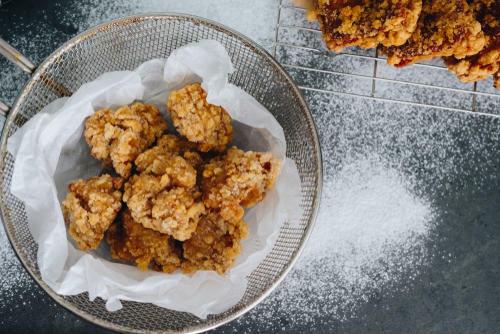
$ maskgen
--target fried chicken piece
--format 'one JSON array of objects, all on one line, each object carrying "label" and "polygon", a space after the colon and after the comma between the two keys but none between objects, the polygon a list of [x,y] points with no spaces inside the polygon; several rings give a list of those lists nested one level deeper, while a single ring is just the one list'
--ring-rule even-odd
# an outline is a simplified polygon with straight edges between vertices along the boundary
[{"label": "fried chicken piece", "polygon": [[202,182],[203,200],[206,207],[214,209],[220,209],[220,213],[223,218],[227,220],[239,220],[243,217],[244,211],[243,207],[251,207],[263,199],[265,192],[273,186],[280,170],[280,164],[279,160],[273,157],[271,153],[255,152],[245,152],[234,147],[230,148],[225,156],[212,159],[209,163],[205,165],[202,176]]},{"label": "fried chicken piece", "polygon": [[500,88],[500,72],[496,72],[493,76],[493,81],[495,89],[496,88]]},{"label": "fried chicken piece", "polygon": [[159,111],[154,105],[139,103],[135,103],[130,106],[123,106],[114,111],[110,109],[103,109],[96,112],[86,120],[84,136],[91,149],[92,156],[107,163],[112,165],[117,173],[126,178],[130,176],[132,165],[138,155],[154,143],[156,139],[160,137],[168,126]]},{"label": "fried chicken piece", "polygon": [[195,151],[197,146],[174,135],[167,134],[158,139],[156,146],[153,147],[145,151],[138,156],[135,162],[138,172],[149,171],[156,162],[156,164],[166,156],[178,155],[182,157],[196,170],[203,164],[203,160],[199,153]]},{"label": "fried chicken piece", "polygon": [[406,42],[416,28],[418,18],[422,8],[422,0],[315,0],[315,7],[308,16],[318,18],[327,48],[338,52],[348,46],[359,46],[365,48],[371,48],[381,44],[386,46],[401,45]]},{"label": "fried chicken piece", "polygon": [[117,222],[112,225],[109,230],[106,238],[111,250],[111,255],[113,259],[128,261],[133,262],[142,270],[147,270],[150,266],[154,270],[169,273],[173,272],[179,268],[181,264],[180,256],[181,250],[176,248],[174,240],[167,235],[148,229],[133,219],[128,209],[123,215],[121,222]]},{"label": "fried chicken piece", "polygon": [[475,19],[471,9],[465,0],[423,0],[423,5],[422,12],[419,18],[416,29],[406,43],[400,46],[381,47],[381,51],[388,55],[387,62],[397,67],[401,67],[419,61],[432,59],[436,57],[447,56],[454,56],[459,59],[478,53],[485,45],[486,39],[481,29],[480,23]]},{"label": "fried chicken piece", "polygon": [[199,270],[211,270],[216,271],[220,274],[224,273],[233,265],[235,258],[239,255],[241,250],[240,241],[247,237],[248,231],[247,225],[243,220],[229,221],[225,220],[214,212],[210,212],[201,219],[195,232],[191,238],[183,243],[183,254],[182,271],[189,273]]},{"label": "fried chicken piece", "polygon": [[177,176],[171,178],[168,174],[155,175],[146,173],[132,176],[126,184],[123,199],[129,208],[134,219],[145,227],[170,235],[177,240],[183,241],[189,238],[196,228],[199,218],[204,213],[205,208],[201,200],[201,194],[194,188],[187,188],[180,186],[173,186],[176,184],[194,184],[192,180],[196,180],[196,174],[190,165],[191,170],[184,169],[186,163],[184,159],[177,156],[174,163],[180,159],[184,160],[181,166],[172,166],[173,170],[179,169],[173,173]]},{"label": "fried chicken piece", "polygon": [[231,117],[222,107],[210,104],[206,100],[207,95],[198,82],[171,93],[168,99],[167,106],[174,125],[178,132],[192,142],[197,143],[200,151],[205,152],[213,150],[221,152],[225,150],[226,146],[232,139],[233,130]]},{"label": "fried chicken piece", "polygon": [[478,54],[461,59],[453,57],[445,57],[444,60],[449,70],[456,74],[460,81],[465,82],[473,82],[485,79],[489,76],[498,72],[500,68],[500,0],[470,0],[470,6],[474,13],[475,17],[481,24],[482,29],[487,39],[486,45]]},{"label": "fried chicken piece", "polygon": [[74,239],[79,249],[86,251],[97,248],[104,236],[105,232],[114,220],[121,208],[121,202],[122,194],[120,190],[124,181],[120,178],[114,178],[109,175],[96,176],[85,180],[78,180],[71,183],[68,188],[69,192],[62,204],[63,215],[68,226],[69,235]]},{"label": "fried chicken piece", "polygon": [[142,173],[143,172],[168,178],[169,184],[180,187],[191,188],[196,185],[196,178],[197,174],[196,171],[190,163],[181,156],[168,153],[159,152],[156,147],[140,154],[136,161],[137,171]]}]

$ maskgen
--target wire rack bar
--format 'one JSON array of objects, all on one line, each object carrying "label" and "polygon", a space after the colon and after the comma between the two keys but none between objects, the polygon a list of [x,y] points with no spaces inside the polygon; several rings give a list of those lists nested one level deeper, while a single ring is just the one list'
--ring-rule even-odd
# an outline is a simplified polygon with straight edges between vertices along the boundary
[{"label": "wire rack bar", "polygon": [[[302,86],[298,85],[299,88],[305,91],[311,91],[328,94],[343,95],[353,97],[366,99],[383,102],[387,102],[398,103],[413,106],[430,108],[449,111],[467,113],[472,113],[472,110],[468,109],[463,109],[448,107],[438,106],[421,103],[401,100],[384,98],[380,97],[373,97],[359,94],[337,91],[312,88],[306,86]],[[491,117],[500,118],[500,115],[493,114],[480,112],[474,112],[474,115]]]},{"label": "wire rack bar", "polygon": [[381,81],[408,85],[428,88],[444,90],[473,95],[480,95],[492,97],[497,97],[500,96],[495,94],[484,92],[475,92],[472,90],[467,90],[456,88],[451,88],[433,85],[412,82],[400,80],[390,79],[377,77],[373,75],[374,76],[341,72],[329,70],[325,70],[302,66],[283,63],[281,64],[286,67],[302,70],[321,73],[338,75],[366,79],[371,79],[375,81]]}]

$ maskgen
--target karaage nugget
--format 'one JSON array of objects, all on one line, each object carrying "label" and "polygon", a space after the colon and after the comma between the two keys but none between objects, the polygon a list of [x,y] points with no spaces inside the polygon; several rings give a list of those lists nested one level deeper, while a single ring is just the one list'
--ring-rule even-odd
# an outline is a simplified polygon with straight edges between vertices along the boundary
[{"label": "karaage nugget", "polygon": [[405,66],[418,61],[427,60],[443,56],[454,56],[459,59],[469,55],[473,55],[477,53],[484,47],[486,40],[480,24],[475,18],[471,9],[465,0],[423,0],[423,5],[422,12],[419,18],[416,29],[406,43],[400,46],[381,47],[381,51],[388,56],[387,61],[389,64],[399,67]]},{"label": "karaage nugget", "polygon": [[177,248],[173,239],[167,235],[146,228],[141,224],[136,222],[132,217],[130,211],[127,210],[123,215],[121,221],[114,223],[109,230],[106,238],[111,250],[111,255],[114,259],[133,262],[142,270],[146,270],[151,267],[151,269],[168,273],[172,272],[179,268],[181,263],[180,256],[182,251],[180,246]]},{"label": "karaage nugget", "polygon": [[210,104],[206,100],[207,95],[198,82],[171,93],[168,99],[167,106],[172,119],[173,124],[179,133],[190,141],[198,144],[199,150],[203,152],[213,151],[224,151],[227,145],[232,139],[233,128],[232,127],[232,121],[228,113],[222,107]]},{"label": "karaage nugget", "polygon": [[138,171],[141,172],[150,170],[161,161],[167,156],[178,155],[182,157],[196,170],[202,165],[203,160],[199,153],[196,150],[196,145],[173,135],[168,134],[159,138],[155,146],[145,151],[138,156],[135,162]]},{"label": "karaage nugget", "polygon": [[246,224],[243,220],[229,221],[225,220],[215,213],[211,212],[202,217],[195,232],[191,238],[183,243],[183,258],[182,267],[183,271],[188,273],[200,270],[213,270],[221,274],[225,273],[232,265],[235,259],[240,253],[241,250],[240,241],[246,237],[248,233],[248,229]]},{"label": "karaage nugget", "polygon": [[344,0],[340,1],[324,0],[314,0],[315,7],[313,11],[314,15],[319,21],[325,42],[329,49],[339,51],[348,46],[360,46],[364,48],[371,48],[381,44],[387,46],[400,45],[406,42],[416,28],[418,18],[422,8],[422,0]]},{"label": "karaage nugget", "polygon": [[69,192],[62,204],[62,208],[66,223],[68,226],[69,235],[74,239],[79,249],[86,251],[97,248],[104,236],[105,232],[115,219],[122,206],[121,202],[122,194],[121,189],[123,181],[121,178],[114,178],[109,175],[96,176],[85,180],[79,180],[72,182],[69,186]]},{"label": "karaage nugget", "polygon": [[[179,186],[173,186],[175,180],[166,174],[159,175],[145,173],[132,176],[126,184],[123,199],[129,208],[134,219],[145,227],[170,235],[177,240],[183,241],[189,238],[196,228],[200,215],[204,213],[205,209],[204,205],[201,201],[201,194],[194,188],[187,188]],[[177,175],[176,179],[184,181],[192,178],[196,179],[196,174],[193,170],[186,173],[189,175]]]},{"label": "karaage nugget", "polygon": [[202,182],[203,200],[206,207],[214,209],[220,209],[220,213],[223,218],[227,220],[239,220],[243,217],[244,211],[243,207],[247,208],[256,204],[263,199],[266,191],[273,186],[280,170],[280,162],[271,153],[255,152],[245,152],[234,147],[228,150],[226,155],[212,159],[209,163],[204,166],[202,177]]},{"label": "karaage nugget", "polygon": [[459,79],[463,82],[473,82],[485,79],[489,76],[498,72],[500,68],[500,0],[471,0],[469,3],[474,13],[475,17],[481,24],[482,29],[487,39],[486,45],[478,54],[461,59],[453,57],[446,57],[444,60],[449,70],[456,74]]},{"label": "karaage nugget", "polygon": [[154,143],[156,139],[160,137],[168,126],[159,111],[154,105],[139,103],[135,103],[130,106],[123,106],[114,111],[110,109],[103,109],[96,112],[86,120],[84,136],[91,149],[91,153],[95,158],[103,161],[108,164],[112,164],[113,167],[118,174],[126,178],[130,176],[132,166],[134,161],[138,155]]},{"label": "karaage nugget", "polygon": [[495,88],[500,88],[500,72],[496,72],[493,76],[493,83]]},{"label": "karaage nugget", "polygon": [[136,160],[137,171],[141,173],[152,174],[168,178],[170,185],[188,188],[193,188],[196,184],[196,179],[197,175],[196,171],[190,163],[181,156],[168,153],[157,152],[157,151],[153,149],[142,153]]}]

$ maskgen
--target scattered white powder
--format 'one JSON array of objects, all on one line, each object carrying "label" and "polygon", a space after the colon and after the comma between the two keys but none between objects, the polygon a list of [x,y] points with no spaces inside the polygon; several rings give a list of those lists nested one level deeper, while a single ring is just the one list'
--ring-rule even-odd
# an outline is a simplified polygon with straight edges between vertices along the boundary
[{"label": "scattered white powder", "polygon": [[[425,236],[429,231],[428,221],[431,216],[430,204],[424,200],[416,197],[411,194],[405,181],[395,170],[385,168],[370,160],[366,159],[344,167],[334,179],[326,184],[319,221],[304,254],[304,258],[310,259],[335,258],[336,265],[344,268],[345,279],[350,285],[359,284],[364,285],[364,281],[358,281],[366,279],[361,272],[363,268],[372,268],[378,265],[378,260],[390,257],[389,252],[396,248],[404,251],[409,250],[415,246],[417,237]],[[306,266],[310,261],[304,260],[300,266]]]},{"label": "scattered white powder", "polygon": [[19,261],[14,253],[8,240],[2,224],[0,227],[0,297],[1,295],[0,307],[5,303],[11,302],[13,297],[17,296],[20,290],[27,288],[31,282],[28,274],[22,267]]}]

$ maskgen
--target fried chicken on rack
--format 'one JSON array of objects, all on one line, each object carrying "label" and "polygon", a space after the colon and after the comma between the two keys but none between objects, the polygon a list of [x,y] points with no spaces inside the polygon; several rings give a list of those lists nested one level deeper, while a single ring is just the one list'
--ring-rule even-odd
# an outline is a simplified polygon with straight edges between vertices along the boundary
[{"label": "fried chicken on rack", "polygon": [[481,24],[475,19],[471,9],[465,0],[423,0],[423,5],[421,14],[418,21],[416,29],[406,43],[400,46],[381,47],[381,51],[388,55],[387,63],[400,67],[423,60],[429,60],[436,57],[447,56],[454,56],[458,59],[478,53],[484,46],[486,42],[485,36],[481,29]]},{"label": "fried chicken on rack", "polygon": [[224,151],[227,144],[231,141],[233,129],[230,116],[222,107],[210,104],[206,100],[207,95],[199,83],[195,83],[187,86],[170,94],[167,104],[168,110],[171,116],[173,124],[179,133],[190,141],[198,144],[199,150],[203,152],[214,151]]},{"label": "fried chicken on rack", "polygon": [[475,17],[481,24],[482,29],[485,34],[487,41],[485,47],[477,54],[462,59],[458,59],[452,56],[444,58],[445,63],[450,71],[456,74],[459,79],[463,82],[473,82],[484,79],[498,72],[500,68],[500,0],[470,0],[470,6],[472,9]]},{"label": "fried chicken on rack", "polygon": [[137,170],[142,173],[131,177],[125,185],[125,189],[123,199],[129,208],[134,219],[146,227],[172,236],[176,239],[182,241],[188,239],[196,228],[200,215],[204,213],[205,208],[201,200],[201,195],[196,188],[197,172],[189,162],[181,156],[159,150],[155,147],[138,156],[136,162]]},{"label": "fried chicken on rack", "polygon": [[222,217],[227,220],[239,220],[243,217],[244,211],[244,207],[248,208],[251,207],[263,199],[265,192],[273,186],[280,170],[280,162],[271,153],[253,152],[245,152],[235,147],[233,147],[228,150],[226,155],[212,159],[209,163],[204,166],[202,177],[202,182],[203,200],[206,207],[213,209],[219,209]]},{"label": "fried chicken on rack", "polygon": [[191,238],[183,243],[183,258],[182,267],[183,271],[188,273],[200,270],[213,270],[221,274],[225,273],[232,265],[235,259],[239,254],[241,250],[240,241],[247,237],[248,231],[246,223],[242,220],[225,220],[219,215],[213,212],[209,212],[208,214],[202,217],[195,232]]},{"label": "fried chicken on rack", "polygon": [[359,46],[365,48],[371,48],[381,44],[386,46],[399,45],[405,43],[416,28],[418,18],[422,8],[422,0],[341,0],[337,1],[331,0],[314,0],[313,4],[312,15],[317,18],[320,24],[324,39],[328,48],[337,52],[348,46]]},{"label": "fried chicken on rack", "polygon": [[146,270],[151,267],[154,270],[170,273],[181,267],[181,261],[180,256],[182,251],[180,246],[177,248],[173,239],[167,235],[161,233],[147,228],[133,219],[129,209],[123,215],[121,220],[113,224],[108,231],[106,239],[110,247],[112,258],[135,263],[141,270]]},{"label": "fried chicken on rack", "polygon": [[135,103],[130,106],[125,106],[121,107],[116,110],[104,109],[97,111],[86,120],[84,136],[91,149],[91,153],[95,158],[103,161],[108,164],[112,164],[113,167],[118,174],[126,178],[130,176],[133,163],[137,156],[155,142],[155,140],[161,136],[168,126],[159,111],[154,105],[139,103]]},{"label": "fried chicken on rack", "polygon": [[113,178],[109,174],[96,177],[92,177],[87,180],[77,180],[71,183],[68,188],[69,192],[62,204],[62,208],[69,234],[75,241],[79,249],[86,251],[97,248],[104,236],[105,232],[115,219],[122,206],[121,202],[122,194],[120,190],[124,181],[117,177]]}]

